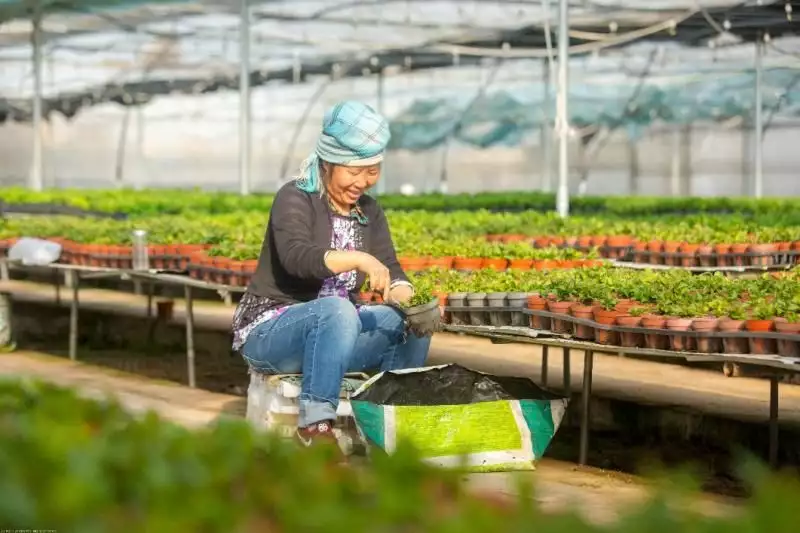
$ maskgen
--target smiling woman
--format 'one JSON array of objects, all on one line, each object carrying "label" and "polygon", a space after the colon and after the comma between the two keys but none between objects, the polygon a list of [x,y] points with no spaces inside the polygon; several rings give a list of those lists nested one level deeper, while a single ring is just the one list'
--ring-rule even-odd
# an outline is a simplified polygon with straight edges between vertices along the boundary
[{"label": "smiling woman", "polygon": [[390,305],[356,307],[355,297],[367,278],[372,291],[381,292],[388,303],[404,304],[412,298],[414,290],[398,261],[384,212],[375,200],[364,193],[378,181],[383,154],[390,137],[387,121],[370,107],[358,102],[341,102],[326,113],[315,152],[301,166],[299,177],[283,186],[275,196],[255,275],[236,311],[233,322],[234,350],[238,350],[253,370],[266,373],[303,373],[298,439],[306,445],[319,438],[332,440],[341,380],[346,372],[375,370],[384,371],[424,366],[431,338],[407,333],[404,315]]}]

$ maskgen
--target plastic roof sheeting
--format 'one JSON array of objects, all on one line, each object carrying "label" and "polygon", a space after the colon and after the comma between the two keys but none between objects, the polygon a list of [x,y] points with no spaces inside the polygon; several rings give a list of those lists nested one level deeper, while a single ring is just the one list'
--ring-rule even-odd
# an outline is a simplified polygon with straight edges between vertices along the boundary
[{"label": "plastic roof sheeting", "polygon": [[[251,0],[251,85],[291,93],[299,92],[291,85],[276,87],[274,82],[316,84],[319,77],[355,77],[354,84],[375,86],[368,75],[390,65],[396,69],[385,76],[385,99],[404,103],[393,121],[397,146],[415,149],[430,147],[452,137],[477,146],[512,144],[543,121],[545,105],[540,63],[546,55],[544,23],[556,28],[557,0],[537,2],[517,0],[360,0]],[[709,36],[722,43],[752,38],[755,31],[791,32],[795,27],[783,11],[786,2],[762,2],[763,6],[732,0],[571,0],[572,44],[590,52],[572,58],[570,119],[577,125],[630,126],[631,132],[654,121],[719,120],[751,113],[753,98],[753,44],[712,48],[705,45]],[[238,90],[239,48],[239,2],[209,0],[192,2],[114,0],[62,1],[43,20],[45,114],[57,112],[69,117],[93,106],[114,102],[124,105],[146,104],[156,98],[169,100]],[[0,120],[29,120],[32,89],[30,27],[20,1],[0,0]],[[775,38],[767,49],[764,103],[770,112],[795,117],[798,109],[794,75],[800,61],[800,43],[791,37]],[[418,84],[406,88],[402,80],[418,68],[466,72],[466,76],[444,75],[453,82],[432,91]],[[502,56],[502,43],[510,43],[512,52],[539,58],[505,61],[499,76],[471,106],[486,74]],[[672,31],[662,30],[642,36],[655,42],[622,47],[604,45],[607,40],[675,20]],[[449,53],[452,43],[464,47],[464,55]],[[295,116],[302,114],[304,102],[296,102]],[[491,58],[481,58],[482,50],[491,52]],[[720,29],[732,32],[720,38]]]}]

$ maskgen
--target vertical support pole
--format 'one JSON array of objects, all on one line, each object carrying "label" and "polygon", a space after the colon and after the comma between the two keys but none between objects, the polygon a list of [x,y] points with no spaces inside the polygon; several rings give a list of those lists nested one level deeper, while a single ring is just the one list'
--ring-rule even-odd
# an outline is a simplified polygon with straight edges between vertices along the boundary
[{"label": "vertical support pole", "polygon": [[79,291],[80,277],[78,272],[70,269],[69,273],[70,283],[72,291],[72,295],[70,307],[69,351],[69,358],[74,361],[77,357],[78,333],[79,301]]},{"label": "vertical support pole", "polygon": [[772,468],[777,468],[778,464],[779,434],[779,384],[777,376],[774,375],[770,377],[770,398],[769,407],[770,411],[769,418],[769,463]]},{"label": "vertical support pole", "polygon": [[553,190],[552,155],[552,120],[550,107],[552,98],[551,93],[551,69],[549,63],[549,59],[543,59],[543,89],[544,93],[542,109],[543,111],[543,119],[541,127],[542,173],[542,188],[544,192],[550,192]]},{"label": "vertical support pole", "polygon": [[[379,114],[384,115],[384,85],[385,81],[383,68],[378,65],[377,74],[377,83],[376,92],[377,110]],[[382,165],[381,176],[377,184],[377,193],[379,196],[386,193],[386,182],[387,178],[385,169],[385,165]]]},{"label": "vertical support pole", "polygon": [[542,355],[541,378],[541,382],[543,387],[547,387],[548,383],[549,363],[549,345],[542,345]]},{"label": "vertical support pole", "polygon": [[196,388],[195,367],[194,327],[193,304],[193,294],[191,285],[184,285],[185,311],[185,316],[187,360],[187,370],[189,387]]},{"label": "vertical support pole", "polygon": [[241,5],[240,28],[240,76],[239,91],[240,103],[239,126],[239,147],[240,151],[239,160],[240,164],[239,173],[239,189],[242,196],[250,193],[251,147],[251,101],[250,78],[250,17],[249,0],[240,0]]},{"label": "vertical support pole", "polygon": [[764,44],[763,37],[761,34],[756,41],[755,74],[755,142],[755,167],[753,188],[752,192],[755,198],[761,198],[763,193],[763,62]]},{"label": "vertical support pole", "polygon": [[566,218],[569,213],[569,191],[568,187],[569,169],[568,151],[569,131],[568,98],[569,44],[570,40],[568,35],[569,25],[568,13],[569,9],[568,0],[559,0],[558,62],[558,85],[557,108],[557,119],[559,139],[559,175],[556,205],[559,217]]},{"label": "vertical support pole", "polygon": [[43,187],[43,158],[42,117],[43,113],[42,76],[42,34],[41,30],[42,14],[42,8],[40,0],[33,0],[33,6],[32,27],[31,36],[33,76],[32,119],[33,138],[32,147],[32,161],[29,178],[29,187],[35,191],[41,191]]},{"label": "vertical support pole", "polygon": [[565,394],[570,399],[572,390],[571,385],[571,349],[567,347],[563,347],[563,387]]},{"label": "vertical support pole", "polygon": [[676,197],[680,196],[681,180],[681,148],[682,146],[681,129],[676,125],[672,127],[671,136],[670,185],[670,192],[671,196]]},{"label": "vertical support pole", "polygon": [[594,355],[592,350],[585,351],[584,364],[582,396],[582,407],[580,433],[579,454],[579,459],[578,464],[582,466],[586,465],[588,460],[589,438],[589,433],[591,416],[590,415],[592,384]]},{"label": "vertical support pole", "polygon": [[637,142],[629,138],[627,141],[629,160],[629,193],[631,196],[635,196],[639,194],[640,162]]}]

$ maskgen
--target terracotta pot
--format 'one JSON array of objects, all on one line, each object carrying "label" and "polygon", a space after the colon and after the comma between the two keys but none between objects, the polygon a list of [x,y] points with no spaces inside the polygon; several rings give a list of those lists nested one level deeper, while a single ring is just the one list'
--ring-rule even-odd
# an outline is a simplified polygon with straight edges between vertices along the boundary
[{"label": "terracotta pot", "polygon": [[553,246],[558,247],[562,247],[564,246],[566,241],[563,237],[557,236],[553,236],[552,238],[551,236],[551,241],[550,245]]},{"label": "terracotta pot", "polygon": [[533,263],[532,268],[539,271],[548,270],[554,270],[558,268],[558,262],[554,260],[535,260]]},{"label": "terracotta pot", "polygon": [[458,257],[454,259],[453,268],[456,270],[469,271],[480,270],[481,266],[483,260],[479,258],[470,258]]},{"label": "terracotta pot", "polygon": [[[703,337],[702,335],[696,338],[696,348],[698,352],[705,353],[720,353],[721,349],[720,339],[712,337]],[[719,319],[715,317],[695,318],[692,324],[692,329],[700,333],[712,333],[718,330]]]},{"label": "terracotta pot", "polygon": [[403,258],[398,258],[398,260],[402,269],[407,272],[416,272],[424,270],[428,265],[428,261],[426,258],[414,257],[401,257]]},{"label": "terracotta pot", "polygon": [[619,312],[625,314],[629,312],[631,308],[635,307],[639,304],[635,300],[623,299],[617,302],[614,309]]},{"label": "terracotta pot", "polygon": [[572,269],[576,267],[576,261],[572,260],[558,260],[557,263],[559,269]]},{"label": "terracotta pot", "polygon": [[[639,348],[645,345],[644,337],[641,333],[625,332],[619,332],[621,346],[632,348]],[[628,315],[621,315],[616,318],[616,324],[621,327],[632,328],[636,328],[641,327],[642,317],[636,317]]]},{"label": "terracotta pot", "polygon": [[[623,315],[619,311],[613,310],[595,309],[594,314],[594,320],[602,325],[611,326],[615,324],[618,317]],[[595,328],[595,342],[606,345],[615,345],[619,344],[619,337],[617,332]]]},{"label": "terracotta pot", "polygon": [[[527,305],[528,309],[536,311],[544,311],[548,309],[548,301],[544,298],[538,295],[532,295],[527,298]],[[545,317],[533,315],[530,315],[530,327],[533,329],[546,331],[551,329],[551,321],[549,317]]]},{"label": "terracotta pot", "polygon": [[501,234],[486,234],[485,238],[487,242],[502,242],[504,236]]},{"label": "terracotta pot", "polygon": [[594,247],[600,247],[605,246],[608,240],[608,236],[604,235],[594,235],[596,236],[591,236],[591,246]]},{"label": "terracotta pot", "polygon": [[213,257],[212,262],[213,270],[211,278],[213,282],[221,284],[228,284],[230,273],[230,267],[232,260],[226,257]]},{"label": "terracotta pot", "polygon": [[[548,312],[567,315],[569,310],[574,304],[574,302],[562,301],[548,301],[547,304]],[[572,332],[572,325],[570,322],[554,318],[551,321],[551,330],[556,333],[569,334]]]},{"label": "terracotta pot", "polygon": [[230,275],[228,281],[229,284],[233,286],[242,286],[246,284],[245,279],[243,274],[244,270],[244,262],[236,260],[231,260],[228,266],[230,270]]},{"label": "terracotta pot", "polygon": [[533,260],[527,259],[512,259],[509,263],[509,269],[526,271],[531,269],[533,265]]},{"label": "terracotta pot", "polygon": [[586,260],[582,261],[581,266],[581,267],[586,268],[597,268],[603,266],[604,266],[605,263],[601,260],[593,259],[595,260]]},{"label": "terracotta pot", "polygon": [[591,248],[592,246],[592,237],[590,236],[581,236],[577,238],[577,242],[576,243],[578,248],[587,249]]},{"label": "terracotta pot", "polygon": [[528,235],[520,234],[509,234],[504,236],[503,242],[508,243],[523,242],[529,239]]},{"label": "terracotta pot", "polygon": [[[743,337],[728,337],[723,339],[724,352],[727,354],[745,354],[749,352],[749,346],[748,339]],[[724,318],[719,321],[718,325],[720,332],[737,332],[744,329],[744,320],[736,320],[728,318]]]},{"label": "terracotta pot", "polygon": [[714,266],[714,250],[712,246],[706,244],[698,246],[696,251],[698,260],[701,266],[708,267]]},{"label": "terracotta pot", "polygon": [[258,260],[244,260],[243,263],[243,276],[248,284],[252,279],[257,269],[258,264]]},{"label": "terracotta pot", "polygon": [[[669,337],[665,335],[653,333],[645,333],[645,344],[648,349],[657,349],[664,350],[669,349]],[[658,315],[644,315],[642,318],[641,326],[646,329],[665,329],[667,320],[665,317]]]},{"label": "terracotta pot", "polygon": [[663,252],[664,250],[664,242],[660,240],[652,240],[647,243],[647,249],[650,254],[648,260],[649,264],[664,264]]},{"label": "terracotta pot", "polygon": [[717,244],[713,247],[716,257],[716,266],[720,266],[722,267],[731,265],[731,258],[728,256],[731,252],[732,244]]},{"label": "terracotta pot", "polygon": [[647,252],[648,247],[648,243],[639,241],[635,241],[633,245],[634,253],[634,261],[638,263],[644,263],[648,262],[649,255]]},{"label": "terracotta pot", "polygon": [[152,268],[159,269],[164,269],[165,267],[166,246],[159,244],[153,244],[148,246],[148,251],[149,261]]},{"label": "terracotta pot", "polygon": [[[672,350],[685,352],[689,351],[693,351],[695,346],[694,339],[691,337],[680,335],[670,335],[670,345]],[[694,320],[690,318],[674,318],[667,320],[666,325],[667,329],[674,331],[690,331]]]},{"label": "terracotta pot", "polygon": [[681,254],[684,254],[684,257],[681,257],[680,261],[682,266],[687,267],[694,267],[697,259],[696,255],[701,245],[697,244],[683,243],[679,250]]},{"label": "terracotta pot", "polygon": [[481,264],[481,268],[485,269],[489,269],[499,271],[507,270],[506,269],[508,265],[508,260],[503,258],[484,258]]},{"label": "terracotta pot", "polygon": [[[586,340],[594,339],[595,334],[595,328],[589,325],[577,324],[573,323],[573,334],[575,338]],[[584,320],[593,320],[593,311],[591,306],[576,304],[570,308],[570,312],[573,317]]]},{"label": "terracotta pot", "polygon": [[534,239],[534,246],[538,248],[546,248],[550,245],[552,241],[551,237],[547,236],[539,236]]},{"label": "terracotta pot", "polygon": [[775,263],[775,255],[778,251],[778,248],[776,244],[754,244],[749,247],[749,252],[753,254],[759,254],[750,256],[750,261],[753,266],[769,266]]},{"label": "terracotta pot", "polygon": [[[778,354],[785,357],[800,357],[800,342],[791,340],[785,340],[779,339],[777,342],[777,346]],[[786,319],[780,318],[775,319],[775,328],[777,332],[785,334],[797,335],[800,334],[800,322],[788,322]]]},{"label": "terracotta pot", "polygon": [[180,245],[174,244],[169,244],[164,246],[165,259],[164,260],[164,268],[169,269],[177,270],[179,267],[180,256],[178,250]]},{"label": "terracotta pot", "polygon": [[427,257],[426,259],[428,268],[439,268],[443,270],[448,270],[453,269],[454,257],[450,256],[445,256],[441,257]]},{"label": "terracotta pot", "polygon": [[621,258],[627,255],[629,247],[633,244],[633,237],[626,235],[615,235],[608,237],[605,244],[606,248],[606,253],[603,255],[613,259]]},{"label": "terracotta pot", "polygon": [[749,258],[745,255],[748,251],[750,245],[746,244],[739,243],[731,245],[732,263],[736,266],[746,266],[750,264]]},{"label": "terracotta pot", "polygon": [[678,241],[665,241],[663,245],[664,260],[664,264],[673,266],[677,266],[681,264],[681,260],[677,255],[683,243]]},{"label": "terracotta pot", "polygon": [[578,237],[573,236],[571,237],[565,237],[564,240],[564,245],[567,247],[574,248],[578,246]]},{"label": "terracotta pot", "polygon": [[[777,353],[777,347],[775,339],[753,338],[748,338],[750,353],[754,355],[768,355]],[[746,320],[744,326],[746,331],[755,332],[767,332],[771,331],[775,328],[775,324],[774,320]]]},{"label": "terracotta pot", "polygon": [[788,241],[782,241],[784,242],[779,242],[775,243],[775,247],[776,246],[778,251],[783,252],[788,251],[790,250],[792,246],[792,242]]}]

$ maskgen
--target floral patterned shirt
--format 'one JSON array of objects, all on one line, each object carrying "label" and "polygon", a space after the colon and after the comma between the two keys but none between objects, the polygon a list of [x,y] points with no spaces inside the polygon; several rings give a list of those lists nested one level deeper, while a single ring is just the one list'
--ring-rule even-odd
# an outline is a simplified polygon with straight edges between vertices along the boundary
[{"label": "floral patterned shirt", "polygon": [[[232,325],[233,333],[233,342],[232,347],[234,351],[239,351],[246,341],[250,333],[258,326],[282,314],[290,305],[281,305],[267,297],[261,297],[246,291],[235,311]],[[367,219],[359,208],[355,207],[348,217],[331,213],[332,235],[330,245],[331,249],[341,251],[354,251],[361,250],[363,246],[363,225]],[[358,272],[354,270],[336,275],[325,279],[317,297],[337,296],[343,298],[349,298],[349,293],[356,288]]]}]

